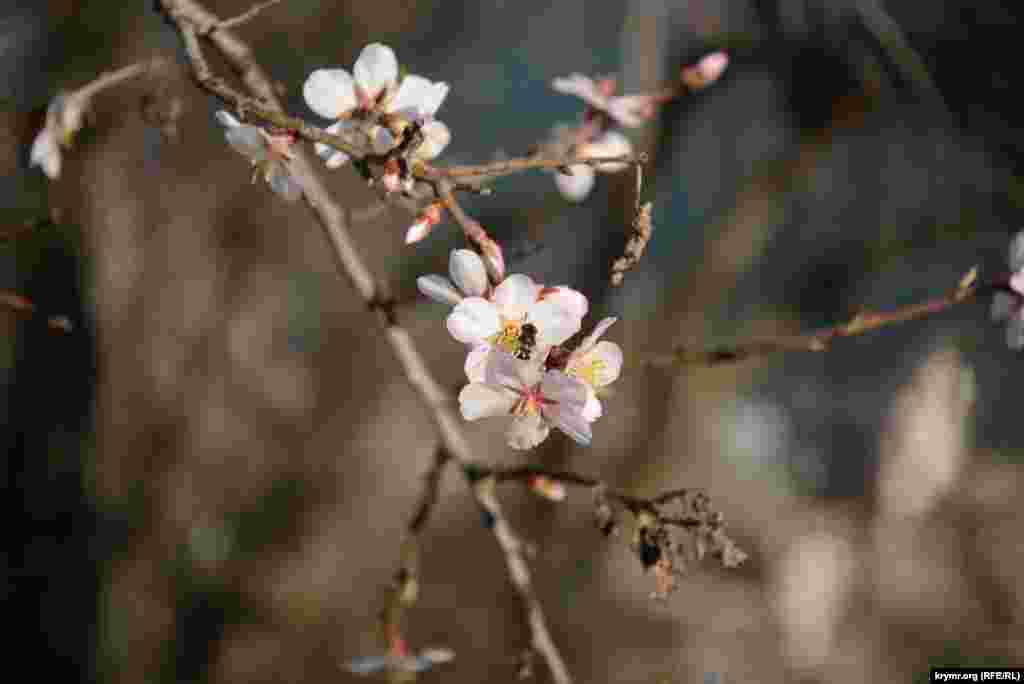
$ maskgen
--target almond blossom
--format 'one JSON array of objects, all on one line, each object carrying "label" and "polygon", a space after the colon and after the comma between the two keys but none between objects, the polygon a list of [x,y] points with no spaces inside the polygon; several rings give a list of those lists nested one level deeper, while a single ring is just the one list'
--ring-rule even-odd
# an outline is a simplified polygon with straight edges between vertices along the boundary
[{"label": "almond blossom", "polygon": [[623,353],[619,345],[608,341],[599,341],[602,336],[617,319],[609,316],[598,323],[590,335],[583,340],[579,347],[569,355],[565,368],[566,374],[581,380],[587,388],[587,398],[583,413],[585,419],[592,422],[603,415],[603,408],[596,391],[615,381],[620,374],[623,362]]},{"label": "almond blossom", "polygon": [[552,426],[558,428],[580,444],[588,445],[592,438],[590,423],[582,414],[587,398],[587,389],[583,382],[558,370],[545,370],[535,361],[521,360],[505,352],[497,350],[490,354],[486,364],[484,381],[471,383],[462,389],[459,395],[460,410],[464,418],[471,421],[487,417],[509,416],[512,420],[506,435],[508,444],[514,449],[527,449],[535,447],[547,437]]},{"label": "almond blossom", "polygon": [[[449,84],[410,74],[399,80],[399,63],[392,49],[379,43],[364,46],[353,67],[352,73],[340,68],[318,69],[311,73],[303,86],[303,95],[309,107],[321,117],[337,120],[326,131],[354,140],[355,145],[384,155],[398,145],[409,125],[416,125],[423,140],[411,152],[412,157],[426,160],[438,156],[451,140],[448,127],[433,118],[449,91]],[[317,143],[315,149],[329,168],[338,168],[350,159],[347,154],[330,146]]]},{"label": "almond blossom", "polygon": [[259,176],[263,177],[272,190],[288,201],[295,201],[301,194],[301,187],[291,173],[289,164],[293,157],[291,147],[295,140],[292,134],[271,134],[260,127],[241,123],[228,112],[221,110],[215,113],[217,120],[225,129],[225,136],[231,147],[250,160],[254,168],[253,181]]},{"label": "almond blossom", "polygon": [[439,275],[433,274],[417,278],[417,286],[421,293],[434,300],[444,304],[457,305],[466,297],[483,297],[487,294],[489,286],[486,268],[481,258],[471,250],[460,249],[452,251],[449,262],[450,279]]},{"label": "almond blossom", "polygon": [[[554,177],[557,188],[564,197],[572,201],[583,201],[595,185],[596,176],[595,171],[606,173],[620,172],[629,166],[622,162],[609,162],[593,166],[585,164],[570,165],[571,175],[555,172]],[[621,157],[631,155],[633,151],[632,143],[619,131],[607,131],[595,140],[576,146],[575,152],[578,157]]]},{"label": "almond blossom", "polygon": [[52,99],[48,106],[44,125],[34,140],[30,152],[30,166],[39,166],[51,181],[59,177],[62,166],[62,148],[68,148],[73,137],[83,125],[83,110],[78,100],[62,95],[58,95]]},{"label": "almond blossom", "polygon": [[616,85],[614,79],[601,79],[596,81],[587,76],[578,73],[574,73],[567,77],[557,78],[552,81],[552,88],[562,94],[575,95],[588,104],[592,111],[604,113],[619,125],[627,127],[639,127],[652,117],[657,108],[657,99],[648,95],[612,96]]},{"label": "almond blossom", "polygon": [[1009,265],[1014,272],[1009,276],[1003,290],[998,291],[993,295],[992,306],[992,317],[998,321],[1007,321],[1006,339],[1010,348],[1017,350],[1024,348],[1024,231],[1020,231],[1015,237],[1011,243],[1009,251]]}]

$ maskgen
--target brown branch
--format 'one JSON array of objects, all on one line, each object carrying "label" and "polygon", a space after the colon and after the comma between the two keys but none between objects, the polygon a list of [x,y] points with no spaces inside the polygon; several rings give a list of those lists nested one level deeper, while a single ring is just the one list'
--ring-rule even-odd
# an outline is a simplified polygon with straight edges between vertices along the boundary
[{"label": "brown branch", "polygon": [[237,27],[256,17],[262,11],[274,5],[278,4],[283,0],[267,0],[264,2],[258,3],[248,10],[230,19],[224,20],[217,24],[214,30],[232,29]]},{"label": "brown branch", "polygon": [[939,314],[985,293],[989,293],[999,287],[995,282],[977,283],[975,268],[964,276],[959,286],[944,296],[884,312],[861,312],[846,322],[808,333],[755,339],[736,346],[702,350],[679,346],[670,354],[652,359],[648,362],[653,365],[690,365],[713,366],[734,363],[757,357],[788,351],[821,352],[829,350],[834,339],[858,336],[882,328]]},{"label": "brown branch", "polygon": [[504,280],[504,257],[500,247],[488,234],[480,223],[468,216],[456,199],[453,193],[454,184],[446,179],[441,179],[436,186],[436,191],[443,202],[445,206],[462,229],[466,237],[483,257],[484,262],[491,278],[496,284]]},{"label": "brown branch", "polygon": [[102,73],[95,79],[83,86],[67,94],[68,103],[72,102],[83,110],[89,101],[101,91],[140,76],[157,70],[165,66],[169,63],[167,59],[160,57],[132,64],[116,70]]},{"label": "brown branch", "polygon": [[635,155],[629,155],[610,157],[581,156],[573,154],[557,157],[531,156],[475,165],[465,165],[441,167],[437,166],[424,167],[422,176],[425,181],[438,180],[442,178],[459,179],[470,177],[481,177],[496,178],[529,170],[543,169],[562,170],[574,165],[596,166],[607,163],[620,163],[634,165],[646,163],[646,155],[642,153]]},{"label": "brown branch", "polygon": [[[358,253],[349,234],[344,212],[330,197],[309,167],[304,155],[296,154],[293,165],[303,190],[303,196],[329,241],[340,271],[348,278],[358,296],[375,312],[395,359],[401,367],[407,380],[429,410],[439,433],[444,450],[453,459],[464,466],[474,463],[473,454],[463,434],[460,418],[454,409],[453,397],[432,376],[409,333],[399,325],[393,301],[379,291],[375,280]],[[522,556],[521,544],[505,518],[496,498],[483,496],[478,487],[473,487],[478,503],[494,517],[493,533],[504,555],[510,576],[526,608],[534,647],[544,658],[557,684],[568,684],[572,681],[564,662],[548,631],[543,613],[533,591],[529,570]],[[256,101],[238,94],[223,81],[213,76],[203,56],[196,34],[196,28],[220,22],[194,0],[159,0],[167,15],[176,24],[186,41],[186,47],[197,85],[237,108]],[[226,29],[220,29],[205,36],[235,69],[246,85],[265,104],[260,108],[283,121],[282,126],[305,132],[284,117],[270,80],[260,69],[247,46]],[[321,139],[329,144],[335,144],[331,139]]]}]

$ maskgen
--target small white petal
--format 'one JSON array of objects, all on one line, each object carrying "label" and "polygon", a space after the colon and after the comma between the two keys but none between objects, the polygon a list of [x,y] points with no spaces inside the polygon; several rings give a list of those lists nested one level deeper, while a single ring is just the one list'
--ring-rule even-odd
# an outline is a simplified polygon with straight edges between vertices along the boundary
[{"label": "small white petal", "polygon": [[292,175],[284,162],[276,161],[269,164],[266,179],[272,190],[287,201],[296,201],[301,195],[301,187]]},{"label": "small white petal", "polygon": [[305,82],[303,88],[303,96],[309,108],[322,117],[330,119],[338,119],[357,107],[357,101],[352,77],[345,69],[320,69],[311,73]]},{"label": "small white petal", "polygon": [[575,165],[569,168],[573,171],[572,175],[558,173],[554,173],[555,184],[562,196],[571,201],[577,202],[583,200],[589,195],[595,183],[595,171],[587,165]]},{"label": "small white petal", "polygon": [[433,120],[426,123],[422,128],[422,132],[424,137],[423,141],[415,151],[414,156],[426,160],[434,159],[441,154],[451,141],[451,133],[448,127],[441,121]]},{"label": "small white petal", "polygon": [[353,73],[356,83],[363,92],[372,100],[376,99],[384,90],[394,86],[398,78],[399,70],[397,59],[392,49],[380,43],[373,43],[364,47],[356,61],[353,68]]},{"label": "small white petal", "polygon": [[560,371],[550,370],[544,373],[541,383],[541,391],[546,398],[555,402],[561,409],[570,413],[581,413],[585,405],[588,394],[587,386],[583,382]]},{"label": "small white petal", "polygon": [[487,376],[487,365],[492,347],[489,345],[480,345],[473,348],[467,356],[464,366],[465,373],[470,382],[486,382]]},{"label": "small white petal", "polygon": [[498,310],[490,301],[477,297],[469,297],[461,301],[447,319],[446,324],[448,330],[456,340],[464,343],[476,345],[485,343],[486,339],[501,330],[501,320]]},{"label": "small white petal", "polygon": [[425,219],[422,219],[413,223],[406,232],[405,239],[405,244],[413,244],[422,240],[428,235],[433,225],[431,222]]},{"label": "small white petal", "polygon": [[606,317],[599,322],[594,328],[592,332],[583,340],[575,352],[581,355],[590,350],[610,327],[618,320],[614,317]]},{"label": "small white petal", "polygon": [[512,422],[506,434],[507,442],[512,448],[520,450],[533,448],[545,440],[551,429],[539,414],[532,414],[524,416],[518,416]]},{"label": "small white petal", "polygon": [[44,128],[37,135],[33,142],[30,153],[30,165],[39,166],[44,173],[52,180],[59,177],[62,163],[61,152],[49,128]]},{"label": "small white petal", "polygon": [[431,299],[440,303],[453,305],[457,305],[463,298],[450,281],[442,276],[434,274],[423,276],[417,278],[417,286],[420,292]]},{"label": "small white petal", "polygon": [[264,161],[267,157],[267,140],[262,130],[257,127],[249,125],[240,125],[225,130],[225,137],[230,146],[237,152],[255,162]]},{"label": "small white petal", "polygon": [[583,415],[581,410],[571,410],[559,405],[544,408],[545,417],[556,427],[581,445],[589,445],[592,440],[592,432],[590,422]]},{"label": "small white petal", "polygon": [[218,110],[215,114],[215,118],[220,124],[226,128],[233,128],[242,124],[231,114],[224,110]]},{"label": "small white petal", "polygon": [[574,72],[571,76],[554,79],[551,84],[553,89],[557,92],[572,95],[579,97],[589,104],[599,109],[605,109],[607,99],[598,89],[595,82],[587,76]]},{"label": "small white petal", "polygon": [[542,301],[549,301],[555,304],[571,315],[580,319],[586,316],[589,306],[587,299],[583,294],[573,289],[566,286],[547,287],[541,291],[540,296]]},{"label": "small white petal", "polygon": [[[601,158],[608,157],[618,157],[630,155],[633,151],[632,144],[628,138],[618,131],[608,131],[599,138],[587,144],[580,146],[578,152],[580,156]],[[596,166],[598,171],[606,173],[614,173],[628,168],[628,164],[622,163],[606,163]]]},{"label": "small white petal", "polygon": [[1024,271],[1020,271],[1012,275],[1009,282],[1010,288],[1020,295],[1024,297]]},{"label": "small white petal", "polygon": [[542,379],[542,371],[539,364],[529,361],[524,361],[517,359],[508,353],[495,349],[488,356],[485,370],[485,382],[491,385],[518,389],[535,386]]},{"label": "small white petal", "polygon": [[387,111],[401,116],[410,121],[415,120],[427,115],[432,115],[438,107],[434,107],[433,111],[426,111],[426,106],[432,104],[436,97],[433,92],[434,85],[429,79],[409,73],[401,82],[397,90],[387,103]]},{"label": "small white petal", "polygon": [[558,303],[544,298],[529,309],[528,320],[537,327],[537,339],[539,347],[549,347],[563,343],[581,329],[581,319],[565,309]]},{"label": "small white petal", "polygon": [[330,169],[334,169],[339,168],[350,161],[350,156],[343,152],[335,150],[325,161],[325,166]]},{"label": "small white petal", "polygon": [[494,303],[506,318],[513,319],[521,318],[536,301],[540,288],[530,277],[522,274],[514,274],[509,276],[495,288],[493,296]]},{"label": "small white petal", "polygon": [[518,398],[515,393],[503,388],[481,383],[471,383],[462,389],[459,394],[460,411],[464,419],[471,421],[483,418],[509,415]]},{"label": "small white petal", "polygon": [[[314,147],[317,155],[324,159],[325,163],[328,168],[338,168],[348,162],[350,159],[349,155],[329,145],[315,142]],[[346,136],[351,134],[355,127],[355,124],[351,120],[343,119],[327,127],[325,131],[334,135]]]},{"label": "small white petal", "polygon": [[584,419],[590,422],[594,422],[603,415],[603,407],[601,402],[593,390],[589,389],[586,403],[581,413]]},{"label": "small white petal", "polygon": [[474,251],[463,249],[453,250],[450,257],[449,268],[452,281],[465,295],[470,296],[483,297],[488,287],[488,278],[486,268],[483,262]]},{"label": "small white petal", "polygon": [[421,104],[422,115],[429,117],[434,116],[446,98],[450,90],[449,84],[445,82],[434,82]]},{"label": "small white petal", "polygon": [[586,355],[596,364],[594,376],[595,387],[603,387],[609,385],[619,377],[623,364],[623,353],[621,347],[614,342],[606,341],[601,341]]},{"label": "small white petal", "polygon": [[647,95],[634,95],[632,96],[622,96],[609,98],[607,105],[607,112],[620,125],[633,128],[643,125],[653,114],[656,110],[653,100]]}]

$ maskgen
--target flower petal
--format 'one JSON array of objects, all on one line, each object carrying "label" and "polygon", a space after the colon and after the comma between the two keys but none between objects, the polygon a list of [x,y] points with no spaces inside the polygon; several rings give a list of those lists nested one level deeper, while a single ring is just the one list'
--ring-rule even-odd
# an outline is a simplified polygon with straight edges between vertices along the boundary
[{"label": "flower petal", "polygon": [[593,79],[578,73],[573,73],[566,77],[555,78],[550,85],[555,91],[563,94],[574,95],[582,99],[589,104],[601,110],[605,109],[607,99],[599,90]]},{"label": "flower petal", "polygon": [[473,348],[467,356],[464,366],[465,373],[470,382],[486,382],[487,372],[487,364],[492,347],[489,345],[480,345]]},{"label": "flower petal", "polygon": [[530,277],[522,274],[514,274],[509,276],[495,288],[492,299],[505,318],[512,319],[521,319],[536,301],[540,288]]},{"label": "flower petal", "polygon": [[570,167],[573,172],[572,175],[560,173],[554,173],[555,184],[562,196],[571,201],[583,201],[591,191],[595,183],[595,171],[587,165],[575,165]]},{"label": "flower petal", "polygon": [[1010,267],[1014,272],[1024,270],[1024,231],[1019,231],[1011,241],[1008,258]]},{"label": "flower petal", "polygon": [[623,353],[621,347],[614,342],[606,341],[600,341],[586,356],[595,362],[595,370],[593,375],[595,387],[604,387],[615,381],[620,375],[623,363]]},{"label": "flower petal", "polygon": [[457,305],[463,298],[450,281],[442,276],[434,274],[423,276],[417,278],[417,286],[420,292],[429,298],[440,303],[453,305]]},{"label": "flower petal", "polygon": [[586,402],[588,394],[587,386],[583,382],[560,371],[550,370],[545,372],[541,381],[541,391],[544,397],[555,402],[554,406],[571,413],[581,413]]},{"label": "flower petal", "polygon": [[374,100],[386,89],[393,87],[397,80],[399,71],[397,59],[392,49],[380,43],[371,43],[363,48],[353,67],[355,82],[365,95]]},{"label": "flower petal", "polygon": [[486,268],[483,262],[474,251],[463,249],[452,250],[450,258],[449,267],[451,278],[457,287],[467,296],[483,297],[488,287],[488,280]]},{"label": "flower petal", "polygon": [[550,432],[550,427],[539,414],[530,414],[525,416],[518,416],[512,422],[506,433],[507,442],[512,448],[520,450],[533,448],[545,440]]},{"label": "flower petal", "polygon": [[482,418],[509,415],[518,398],[514,392],[503,388],[481,383],[471,383],[463,388],[459,394],[460,411],[464,419],[471,421]]},{"label": "flower petal", "polygon": [[241,125],[239,121],[230,113],[224,110],[218,110],[215,114],[215,118],[220,124],[226,128],[233,128]]},{"label": "flower petal", "polygon": [[[328,168],[337,168],[347,163],[350,159],[349,155],[329,145],[315,142],[314,147],[317,155],[324,159],[325,163]],[[336,135],[343,136],[351,135],[355,127],[354,123],[347,119],[342,119],[324,129],[329,133]]]},{"label": "flower petal", "polygon": [[537,363],[520,360],[505,352],[498,349],[492,349],[492,353],[488,355],[485,370],[485,381],[491,385],[505,387],[517,390],[528,387],[532,387],[542,380],[542,371]]},{"label": "flower petal", "polygon": [[415,151],[413,156],[426,160],[434,159],[441,154],[451,141],[451,133],[448,127],[441,121],[433,120],[428,122],[422,127],[423,141]]},{"label": "flower petal", "polygon": [[49,128],[43,128],[37,135],[33,142],[30,153],[30,165],[39,166],[51,181],[59,177],[62,163],[61,152]]},{"label": "flower petal", "polygon": [[337,119],[347,114],[357,106],[357,100],[352,76],[345,69],[318,69],[311,73],[305,82],[303,88],[303,96],[309,108],[322,117],[330,119]]},{"label": "flower petal", "polygon": [[456,340],[469,344],[477,345],[485,343],[487,338],[501,330],[501,319],[497,308],[490,302],[480,297],[469,297],[461,301],[447,319],[446,324],[448,330]]},{"label": "flower petal", "polygon": [[546,287],[542,289],[539,296],[542,301],[551,301],[571,315],[581,319],[586,316],[589,306],[587,299],[583,294],[567,286],[557,286],[553,287]]},{"label": "flower petal", "polygon": [[576,350],[579,354],[583,354],[590,350],[610,327],[617,321],[617,317],[606,317],[599,322],[588,336],[584,339]]},{"label": "flower petal", "polygon": [[528,320],[537,327],[537,343],[539,347],[550,347],[564,342],[579,331],[581,326],[581,319],[565,309],[560,302],[545,299],[531,306],[528,313]]},{"label": "flower petal", "polygon": [[225,130],[225,137],[230,146],[237,152],[255,162],[264,161],[267,157],[267,140],[262,130],[256,126],[246,125],[240,125]]},{"label": "flower petal", "polygon": [[421,76],[410,74],[403,79],[397,91],[387,104],[387,111],[401,116],[410,121],[434,115],[446,97],[450,89],[447,83],[441,82],[435,83]]},{"label": "flower petal", "polygon": [[607,105],[607,112],[620,125],[633,128],[641,126],[656,113],[656,106],[652,98],[646,95],[633,95],[631,96],[621,96],[609,98]]},{"label": "flower petal", "polygon": [[296,201],[301,195],[302,189],[284,162],[274,161],[269,164],[266,174],[266,179],[272,190],[287,201]]},{"label": "flower petal", "polygon": [[[604,133],[600,138],[579,147],[578,153],[582,156],[602,158],[607,157],[618,157],[630,155],[633,151],[632,144],[628,138],[621,133],[615,130]],[[606,163],[597,165],[597,170],[606,173],[620,172],[629,166],[624,163]]]},{"label": "flower petal", "polygon": [[563,405],[545,406],[544,413],[545,417],[556,427],[578,443],[584,445],[589,445],[592,440],[592,432],[590,422],[583,415],[581,410],[573,410]]},{"label": "flower petal", "polygon": [[584,419],[590,422],[594,422],[603,415],[603,407],[600,400],[592,389],[589,388],[587,400],[581,413]]}]

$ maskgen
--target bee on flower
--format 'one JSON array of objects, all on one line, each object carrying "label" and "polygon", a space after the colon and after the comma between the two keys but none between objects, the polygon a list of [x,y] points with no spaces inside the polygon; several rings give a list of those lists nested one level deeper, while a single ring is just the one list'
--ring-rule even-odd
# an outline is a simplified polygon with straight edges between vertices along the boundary
[{"label": "bee on flower", "polygon": [[[389,153],[400,144],[407,130],[414,126],[418,143],[407,153],[411,160],[429,160],[439,155],[451,140],[450,130],[434,116],[449,92],[448,83],[431,81],[421,76],[410,74],[399,80],[399,63],[392,49],[380,43],[373,43],[363,47],[351,72],[340,68],[319,69],[312,72],[305,82],[303,92],[307,105],[318,115],[335,121],[326,131],[351,140],[358,147],[380,155]],[[329,168],[337,168],[350,161],[347,154],[330,146],[319,143],[314,147]]]},{"label": "bee on flower", "polygon": [[269,133],[261,127],[241,123],[228,112],[222,110],[215,113],[218,122],[225,128],[225,138],[233,149],[249,159],[253,166],[253,183],[259,177],[263,178],[273,191],[288,201],[295,201],[301,194],[301,187],[291,173],[290,163],[293,158],[292,146],[295,142],[295,136],[290,133]]}]

